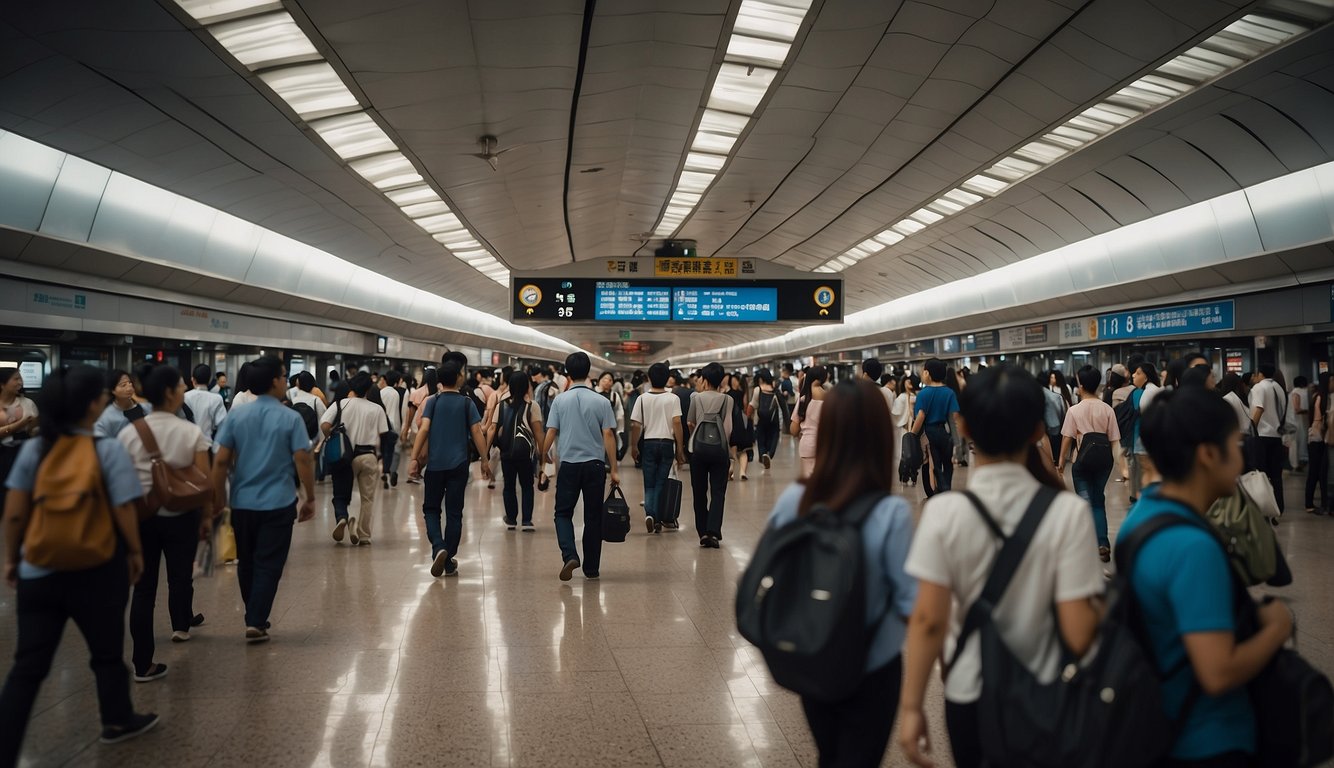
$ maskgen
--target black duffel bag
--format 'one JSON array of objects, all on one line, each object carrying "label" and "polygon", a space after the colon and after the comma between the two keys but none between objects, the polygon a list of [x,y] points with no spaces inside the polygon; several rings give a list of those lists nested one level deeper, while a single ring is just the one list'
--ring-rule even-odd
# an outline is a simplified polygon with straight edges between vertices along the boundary
[{"label": "black duffel bag", "polygon": [[629,506],[619,486],[614,484],[604,502],[604,506],[602,526],[602,537],[605,542],[624,542],[630,530],[630,511]]}]

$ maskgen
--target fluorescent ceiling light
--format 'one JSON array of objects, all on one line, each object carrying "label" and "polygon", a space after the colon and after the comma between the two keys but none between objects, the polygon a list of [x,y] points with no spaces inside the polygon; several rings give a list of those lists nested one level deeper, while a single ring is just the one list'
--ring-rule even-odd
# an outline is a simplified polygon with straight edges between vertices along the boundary
[{"label": "fluorescent ceiling light", "polygon": [[681,205],[692,206],[697,205],[702,198],[702,195],[698,193],[690,193],[679,190],[672,195],[669,205]]},{"label": "fluorescent ceiling light", "polygon": [[994,196],[1004,189],[1008,184],[1005,182],[982,174],[978,174],[965,182],[962,186],[967,190],[988,196]]},{"label": "fluorescent ceiling light", "polygon": [[816,268],[814,271],[820,273],[835,273],[841,271],[828,264]]},{"label": "fluorescent ceiling light", "polygon": [[850,266],[854,266],[857,262],[856,260],[848,256],[844,255],[837,258],[836,261],[844,265],[845,267]]},{"label": "fluorescent ceiling light", "polygon": [[444,213],[415,219],[416,223],[428,232],[439,233],[464,229],[462,222],[453,213]]},{"label": "fluorescent ceiling light", "polygon": [[319,53],[306,35],[286,11],[247,17],[210,26],[208,30],[223,47],[242,64],[253,71],[283,64],[321,59]]},{"label": "fluorescent ceiling light", "polygon": [[405,206],[401,208],[404,213],[411,218],[419,218],[432,215],[449,213],[451,209],[442,201],[436,200]]},{"label": "fluorescent ceiling light", "polygon": [[708,102],[708,108],[747,115],[753,114],[775,78],[777,71],[760,67],[748,67],[744,65],[723,63],[713,85]]},{"label": "fluorescent ceiling light", "polygon": [[688,192],[692,192],[703,193],[713,181],[717,177],[713,173],[690,171],[683,171],[678,182],[678,188]]},{"label": "fluorescent ceiling light", "polygon": [[370,116],[362,111],[313,121],[309,124],[336,153],[346,161],[375,154],[396,150],[397,146]]},{"label": "fluorescent ceiling light", "polygon": [[348,162],[351,168],[379,189],[383,190],[422,182],[422,178],[408,159],[399,152],[390,152]]},{"label": "fluorescent ceiling light", "polygon": [[893,225],[893,229],[905,235],[911,235],[924,229],[925,225],[918,221],[910,219],[905,219]]},{"label": "fluorescent ceiling light", "polygon": [[886,230],[875,236],[875,240],[887,246],[892,246],[900,242],[905,239],[904,235],[898,232],[891,230]]},{"label": "fluorescent ceiling light", "polygon": [[782,66],[791,47],[789,42],[769,40],[734,33],[729,40],[727,48],[727,60],[761,65],[769,67],[778,68]]},{"label": "fluorescent ceiling light", "polygon": [[699,130],[727,135],[735,137],[740,135],[744,130],[749,120],[747,116],[734,114],[712,109],[706,109],[701,118]]},{"label": "fluorescent ceiling light", "polygon": [[1041,165],[1013,156],[1002,159],[989,169],[987,173],[1009,181],[1015,181],[1040,169]]},{"label": "fluorescent ceiling light", "polygon": [[175,0],[180,7],[200,24],[211,24],[231,18],[282,9],[280,0]]},{"label": "fluorescent ceiling light", "polygon": [[1040,141],[1033,141],[1016,151],[1016,155],[1044,165],[1055,161],[1068,152],[1067,148]]},{"label": "fluorescent ceiling light", "polygon": [[717,155],[694,152],[689,152],[686,157],[685,166],[687,169],[705,171],[716,172],[722,169],[725,164],[727,159],[725,155]]},{"label": "fluorescent ceiling light", "polygon": [[944,198],[960,203],[966,206],[970,206],[982,201],[984,197],[959,188],[957,188],[945,193]]},{"label": "fluorescent ceiling light", "polygon": [[259,73],[259,77],[302,118],[308,120],[351,111],[359,107],[357,100],[330,65],[324,61],[278,69]]},{"label": "fluorescent ceiling light", "polygon": [[962,211],[966,206],[960,203],[942,197],[929,204],[927,208],[947,216]]},{"label": "fluorescent ceiling light", "polygon": [[873,238],[864,241],[856,247],[867,252],[869,255],[878,252],[886,247],[886,246]]},{"label": "fluorescent ceiling light", "polygon": [[421,185],[388,191],[383,194],[400,207],[413,204],[432,201],[440,199],[434,189],[425,185]]},{"label": "fluorescent ceiling light", "polygon": [[1072,149],[1076,149],[1092,141],[1098,137],[1099,133],[1077,127],[1070,123],[1067,123],[1054,129],[1043,137],[1044,141],[1061,145]]},{"label": "fluorescent ceiling light", "polygon": [[855,261],[859,261],[864,258],[871,255],[872,252],[857,246],[847,251],[843,256],[851,258]]},{"label": "fluorescent ceiling light", "polygon": [[1084,110],[1080,116],[1113,126],[1118,126],[1140,115],[1133,109],[1104,102]]},{"label": "fluorescent ceiling light", "polygon": [[924,208],[916,211],[910,215],[910,218],[920,222],[925,225],[929,225],[941,220],[944,216],[934,211]]},{"label": "fluorescent ceiling light", "polygon": [[780,40],[790,42],[795,39],[810,3],[796,3],[764,2],[760,0],[743,0],[733,27],[735,33]]},{"label": "fluorescent ceiling light", "polygon": [[730,152],[736,141],[737,136],[700,131],[696,134],[690,150],[697,152],[706,152],[726,155]]}]

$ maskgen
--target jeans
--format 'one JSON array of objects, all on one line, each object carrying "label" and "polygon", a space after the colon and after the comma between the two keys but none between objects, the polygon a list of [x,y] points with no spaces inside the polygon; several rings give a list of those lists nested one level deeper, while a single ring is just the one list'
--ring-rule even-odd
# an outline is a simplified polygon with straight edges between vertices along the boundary
[{"label": "jeans", "polygon": [[119,550],[108,563],[88,570],[60,572],[41,578],[19,580],[16,597],[17,639],[13,664],[0,695],[0,766],[16,765],[30,716],[42,682],[47,677],[67,620],[72,619],[84,638],[90,653],[89,665],[94,674],[102,724],[123,725],[133,716],[129,674],[124,661],[124,614],[129,592],[128,572],[124,552]]},{"label": "jeans", "polygon": [[506,523],[512,523],[517,520],[520,508],[520,491],[522,496],[522,523],[526,525],[531,524],[534,504],[534,492],[535,470],[534,461],[531,456],[522,456],[516,459],[501,454],[500,466],[504,481],[503,496]]},{"label": "jeans", "polygon": [[277,510],[254,510],[232,509],[231,519],[236,541],[238,561],[237,575],[245,610],[245,626],[263,629],[269,628],[269,618],[276,593],[288,556],[297,514],[293,504]]},{"label": "jeans", "polygon": [[196,510],[179,516],[169,517],[158,515],[140,522],[139,528],[144,561],[144,570],[140,580],[134,587],[129,614],[130,635],[133,641],[132,661],[136,673],[146,673],[152,664],[155,650],[154,631],[154,613],[161,561],[165,558],[168,586],[168,609],[172,631],[189,631],[193,615],[193,568],[199,534],[200,512]]},{"label": "jeans", "polygon": [[1322,507],[1327,510],[1333,508],[1329,494],[1329,480],[1328,445],[1323,442],[1308,442],[1308,473],[1305,488],[1305,507],[1314,508],[1315,489],[1319,486],[1321,493],[1321,499]]},{"label": "jeans", "polygon": [[952,490],[953,473],[952,454],[953,445],[945,423],[926,424],[923,430],[928,442],[930,464],[934,469],[934,480],[923,484],[927,497]]},{"label": "jeans", "polygon": [[[602,460],[578,463],[560,462],[556,482],[554,522],[563,564],[572,560],[581,562],[585,575],[598,575],[600,566],[604,497],[607,469]],[[574,507],[582,495],[584,522],[583,536],[584,558],[580,560],[575,541],[573,518]]]},{"label": "jeans", "polygon": [[1106,509],[1105,492],[1107,483],[1110,477],[1111,469],[1095,471],[1083,471],[1077,463],[1072,468],[1072,478],[1075,492],[1091,505],[1098,547],[1110,547]]},{"label": "jeans", "polygon": [[1256,468],[1266,474],[1273,488],[1280,514],[1285,509],[1282,477],[1284,460],[1286,452],[1280,437],[1255,437],[1255,452]]},{"label": "jeans", "polygon": [[671,520],[664,518],[658,502],[675,458],[675,440],[645,440],[641,452],[645,514],[659,522],[670,522]]},{"label": "jeans", "polygon": [[720,539],[723,520],[730,462],[726,456],[710,460],[695,453],[690,459],[692,492],[696,532],[700,537],[709,536]]},{"label": "jeans", "polygon": [[397,449],[399,436],[395,431],[380,436],[381,474],[397,474],[400,455]]},{"label": "jeans", "polygon": [[772,418],[768,419],[758,418],[756,426],[756,446],[760,454],[772,457],[776,454],[783,425],[778,419]]},{"label": "jeans", "polygon": [[[428,540],[432,545],[432,559],[442,550],[447,551],[450,558],[457,554],[460,542],[466,489],[470,466],[465,462],[457,467],[445,470],[427,470],[423,473],[424,485],[423,513]],[[445,523],[443,536],[441,530],[441,514],[442,500],[444,505]]]},{"label": "jeans", "polygon": [[902,657],[897,657],[882,668],[866,674],[857,689],[846,700],[827,702],[806,698],[802,699],[803,710],[818,748],[820,768],[856,768],[880,765],[889,740],[896,713],[902,678]]}]

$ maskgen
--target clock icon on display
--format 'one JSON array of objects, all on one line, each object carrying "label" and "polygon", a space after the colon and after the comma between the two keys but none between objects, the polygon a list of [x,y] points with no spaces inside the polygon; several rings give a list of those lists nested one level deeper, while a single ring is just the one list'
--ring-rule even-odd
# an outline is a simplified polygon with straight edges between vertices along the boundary
[{"label": "clock icon on display", "polygon": [[539,305],[542,300],[542,291],[538,286],[531,284],[522,286],[519,292],[519,300],[522,305],[530,309]]}]

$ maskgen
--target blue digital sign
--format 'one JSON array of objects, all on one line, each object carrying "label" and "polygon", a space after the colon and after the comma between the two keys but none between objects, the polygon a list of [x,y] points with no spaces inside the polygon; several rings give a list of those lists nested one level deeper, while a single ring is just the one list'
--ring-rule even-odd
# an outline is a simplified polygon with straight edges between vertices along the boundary
[{"label": "blue digital sign", "polygon": [[749,287],[721,288],[717,287],[685,288],[673,288],[674,319],[680,321],[743,322],[771,322],[777,319],[778,292],[776,288],[766,287]]},{"label": "blue digital sign", "polygon": [[595,300],[595,318],[599,320],[620,321],[636,321],[653,320],[670,321],[672,317],[671,305],[672,295],[671,289],[666,287],[655,287],[633,286],[623,282],[599,282],[596,287]]},{"label": "blue digital sign", "polygon": [[1230,300],[1159,308],[1139,309],[1099,316],[1097,320],[1097,340],[1112,340],[1131,339],[1233,330],[1235,326],[1235,311],[1234,300]]}]

